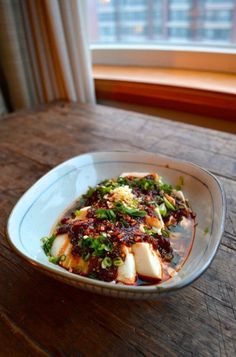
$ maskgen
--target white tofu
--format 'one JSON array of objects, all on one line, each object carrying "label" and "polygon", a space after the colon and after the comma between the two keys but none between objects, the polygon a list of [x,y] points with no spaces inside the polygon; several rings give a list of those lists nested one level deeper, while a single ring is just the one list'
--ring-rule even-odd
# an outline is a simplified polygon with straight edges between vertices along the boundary
[{"label": "white tofu", "polygon": [[77,270],[80,272],[87,273],[88,269],[88,262],[85,262],[81,257],[72,255],[71,253],[72,247],[72,245],[67,234],[61,234],[56,237],[52,245],[51,251],[51,255],[55,257],[60,257],[65,254],[65,258],[64,260],[59,262],[60,265],[67,269],[72,269],[76,271]]},{"label": "white tofu", "polygon": [[51,255],[55,257],[58,257],[64,254],[66,255],[71,252],[72,246],[69,239],[69,238],[67,234],[61,234],[57,236],[54,241],[51,248]]},{"label": "white tofu", "polygon": [[117,273],[118,273],[117,277],[117,281],[125,284],[132,285],[135,283],[136,279],[136,275],[135,262],[133,254],[130,251],[128,247],[125,246],[124,245],[123,250],[126,255],[125,259],[124,264],[118,267],[118,269]]},{"label": "white tofu", "polygon": [[136,172],[132,172],[130,173],[123,173],[119,176],[122,177],[126,177],[131,176],[139,178],[145,177],[146,176],[151,174],[148,172],[149,173],[145,172],[147,173]]},{"label": "white tofu", "polygon": [[132,251],[134,255],[135,263],[136,270],[138,275],[146,279],[155,280],[161,280],[162,278],[162,266],[161,261],[157,253],[155,252],[150,244],[145,242],[141,242],[143,243],[135,243],[132,247]]},{"label": "white tofu", "polygon": [[177,198],[181,201],[185,202],[185,198],[183,192],[180,190],[178,191],[174,189],[172,192],[175,197]]}]

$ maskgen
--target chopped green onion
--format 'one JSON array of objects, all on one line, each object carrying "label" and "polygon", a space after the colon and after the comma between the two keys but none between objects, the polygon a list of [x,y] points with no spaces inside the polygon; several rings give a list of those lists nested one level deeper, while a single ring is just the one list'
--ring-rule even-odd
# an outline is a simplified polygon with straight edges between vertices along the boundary
[{"label": "chopped green onion", "polygon": [[114,188],[111,186],[99,186],[98,188],[98,192],[103,196],[104,196],[112,190]]},{"label": "chopped green onion", "polygon": [[144,217],[146,215],[146,211],[144,211],[134,208],[126,207],[123,203],[119,202],[118,201],[115,205],[115,208],[118,212],[126,214],[133,217]]},{"label": "chopped green onion", "polygon": [[78,210],[78,209],[74,212],[76,216],[79,216],[81,214],[81,210]]},{"label": "chopped green onion", "polygon": [[159,207],[159,211],[161,215],[161,216],[166,217],[167,215],[167,209],[165,203],[162,203]]},{"label": "chopped green onion", "polygon": [[49,262],[50,262],[54,264],[58,264],[59,260],[60,262],[60,257],[51,256],[50,258],[49,256]]},{"label": "chopped green onion", "polygon": [[64,253],[61,257],[60,255],[60,261],[62,261],[62,262],[66,260],[66,255]]},{"label": "chopped green onion", "polygon": [[164,202],[166,206],[169,210],[175,211],[177,209],[165,198],[167,197],[163,197],[164,201]]},{"label": "chopped green onion", "polygon": [[81,239],[79,240],[78,244],[79,246],[82,250],[82,257],[85,258],[88,252],[93,256],[97,256],[103,258],[106,254],[106,252],[111,251],[112,247],[111,243],[107,238],[106,233],[100,233],[102,234],[98,237],[90,237],[86,235]]},{"label": "chopped green onion", "polygon": [[170,235],[170,232],[166,229],[162,229],[161,232],[162,236],[167,237],[167,239]]},{"label": "chopped green onion", "polygon": [[83,261],[88,261],[90,257],[90,253],[88,251],[88,253],[83,255],[82,258],[85,260]]},{"label": "chopped green onion", "polygon": [[148,178],[142,177],[144,178],[136,179],[134,181],[137,185],[138,186],[142,189],[146,191],[149,190],[156,189],[158,185],[158,184],[155,180]]},{"label": "chopped green onion", "polygon": [[144,226],[143,228],[144,228],[145,233],[150,235],[154,235],[155,233],[153,230],[149,229],[148,228]]},{"label": "chopped green onion", "polygon": [[155,201],[150,201],[147,203],[155,206],[157,206],[157,202]]},{"label": "chopped green onion", "polygon": [[98,247],[98,251],[103,251],[101,250],[109,251],[112,249],[107,245],[103,243]]},{"label": "chopped green onion", "polygon": [[85,196],[88,198],[92,197],[92,196],[96,190],[97,189],[93,187],[89,187],[88,191],[86,192]]},{"label": "chopped green onion", "polygon": [[102,260],[101,267],[104,269],[111,267],[112,263],[112,259],[109,257],[106,257]]},{"label": "chopped green onion", "polygon": [[127,178],[123,177],[118,177],[117,182],[118,184],[123,185],[129,185],[129,180]]},{"label": "chopped green onion", "polygon": [[50,237],[43,237],[41,240],[43,249],[46,255],[50,255],[52,245],[56,237],[57,236],[53,235]]},{"label": "chopped green onion", "polygon": [[97,209],[96,212],[96,217],[102,219],[110,220],[114,222],[116,218],[116,215],[114,211],[110,209]]},{"label": "chopped green onion", "polygon": [[160,189],[164,191],[165,193],[170,194],[171,194],[171,193],[173,189],[172,185],[167,184],[163,183],[160,183]]},{"label": "chopped green onion", "polygon": [[115,257],[117,258],[113,259],[113,265],[117,267],[118,267],[124,264],[123,259],[122,261],[121,257]]}]

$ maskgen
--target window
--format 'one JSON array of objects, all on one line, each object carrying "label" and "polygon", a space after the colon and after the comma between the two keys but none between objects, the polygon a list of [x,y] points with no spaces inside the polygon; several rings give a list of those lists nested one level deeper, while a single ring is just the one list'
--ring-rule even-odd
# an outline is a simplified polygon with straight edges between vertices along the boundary
[{"label": "window", "polygon": [[108,21],[110,22],[110,21],[114,23],[115,19],[115,15],[114,12],[106,12],[104,13],[99,13],[98,18],[100,25],[100,26],[104,23]]},{"label": "window", "polygon": [[174,38],[172,39],[178,38],[176,39],[181,39],[185,38],[184,39],[188,38],[189,34],[189,33],[188,29],[184,28],[171,28],[169,31],[169,37]]},{"label": "window", "polygon": [[93,13],[92,20],[90,26],[92,29],[91,34],[91,43],[97,44],[106,42],[107,38],[107,34],[104,30],[104,25],[108,23],[115,28],[114,37],[114,44],[138,42],[158,45],[156,38],[156,27],[162,31],[158,30],[159,36],[159,43],[166,43],[176,41],[178,44],[178,39],[185,40],[186,44],[199,45],[209,43],[210,45],[222,41],[227,45],[231,46],[236,44],[236,0],[223,0],[219,1],[203,0],[131,0],[89,0],[90,4],[90,9]]},{"label": "window", "polygon": [[133,12],[125,12],[121,13],[121,21],[126,22],[133,22],[146,21],[146,19],[147,15],[145,11],[137,11]]},{"label": "window", "polygon": [[169,18],[171,20],[181,21],[184,20],[189,20],[190,16],[190,11],[182,10],[178,10],[174,11],[170,11]]},{"label": "window", "polygon": [[[200,53],[221,53],[221,57],[226,54],[230,55],[233,62],[223,70],[236,72],[236,0],[139,0],[88,0],[90,15],[90,39],[93,52],[93,60],[99,64],[101,59],[99,52],[109,49],[105,47],[110,45],[110,50],[119,49],[119,56],[106,52],[105,63],[109,63],[111,56],[113,65],[117,59],[118,64],[132,64],[143,65],[143,55],[137,52],[149,47],[149,53],[145,60],[148,65],[161,65],[166,66],[171,63],[181,67],[181,61],[165,60],[159,60],[156,55],[155,60],[151,58],[156,51],[166,51],[165,56],[174,52],[180,54],[187,51],[191,51],[191,63],[184,62],[190,67],[199,64],[202,69],[211,69],[218,68],[216,63],[212,63],[213,68],[211,68],[207,55],[200,60]],[[135,58],[131,59],[130,55],[133,45],[135,49]],[[196,62],[194,65],[193,56],[194,52],[198,53]],[[121,57],[122,49],[124,52]]]}]

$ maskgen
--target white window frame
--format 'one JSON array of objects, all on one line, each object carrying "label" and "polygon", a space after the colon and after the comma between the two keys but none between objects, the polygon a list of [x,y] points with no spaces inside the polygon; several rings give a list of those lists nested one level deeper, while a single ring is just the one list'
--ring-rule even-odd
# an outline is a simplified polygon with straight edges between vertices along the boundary
[{"label": "white window frame", "polygon": [[215,47],[209,46],[205,47],[195,46],[181,46],[161,45],[157,46],[143,45],[91,45],[92,63],[100,65],[135,66],[169,68],[219,72],[230,73],[236,73],[236,47]]}]

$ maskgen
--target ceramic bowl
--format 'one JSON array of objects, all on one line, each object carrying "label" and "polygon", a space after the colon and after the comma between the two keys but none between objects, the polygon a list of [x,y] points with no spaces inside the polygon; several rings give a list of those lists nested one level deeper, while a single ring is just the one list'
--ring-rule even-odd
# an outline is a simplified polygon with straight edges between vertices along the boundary
[{"label": "ceramic bowl", "polygon": [[[146,153],[114,152],[97,152],[77,156],[57,166],[39,180],[23,195],[14,208],[9,218],[7,228],[8,238],[13,249],[36,268],[61,281],[89,291],[115,297],[134,298],[157,298],[165,294],[179,289],[191,283],[205,271],[215,256],[224,229],[225,213],[225,197],[221,184],[212,174],[200,167],[191,163],[180,161],[155,154]],[[86,192],[88,186],[93,186],[104,179],[118,176],[123,172],[158,172],[163,178],[164,182],[175,185],[178,181],[180,176],[184,177],[183,191],[196,215],[197,224],[195,237],[191,253],[180,271],[172,278],[158,285],[142,286],[130,286],[120,285],[94,280],[70,273],[59,266],[50,263],[42,250],[40,238],[49,235],[54,224],[66,209],[82,194]]]}]

